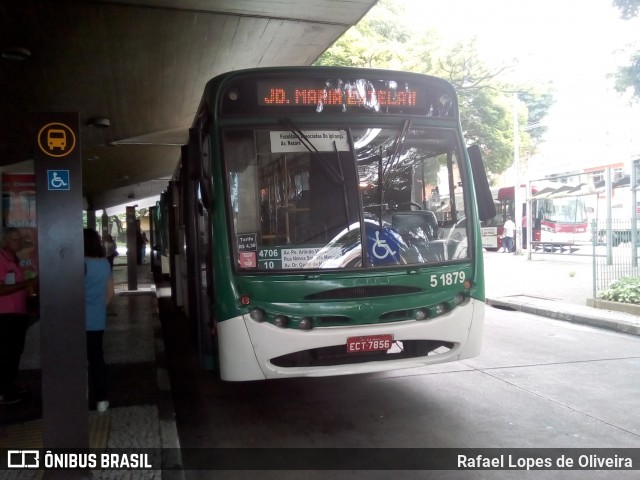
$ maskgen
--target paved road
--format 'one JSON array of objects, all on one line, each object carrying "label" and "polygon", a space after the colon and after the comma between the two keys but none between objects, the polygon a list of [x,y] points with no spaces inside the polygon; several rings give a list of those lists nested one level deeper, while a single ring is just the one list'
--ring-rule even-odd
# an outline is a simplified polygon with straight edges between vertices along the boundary
[{"label": "paved road", "polygon": [[527,295],[546,299],[557,300],[580,305],[586,305],[586,298],[593,298],[593,268],[591,256],[565,255],[552,255],[534,254],[529,261],[526,252],[522,255],[518,255],[494,252],[484,252],[485,266],[486,295],[491,298],[518,295]]},{"label": "paved road", "polygon": [[[458,363],[372,375],[231,384],[216,382],[209,373],[196,371],[194,358],[178,331],[164,330],[181,447],[372,447],[422,447],[453,448],[480,447],[513,448],[563,447],[568,448],[640,448],[640,416],[636,415],[640,388],[637,377],[640,366],[640,338],[527,314],[488,308],[483,352],[479,357]],[[328,477],[351,479],[511,479],[515,478],[558,479],[637,479],[637,472],[603,471],[475,471],[471,472],[385,471],[329,472],[325,471],[245,472],[216,472],[216,479],[324,479]],[[211,478],[212,472],[186,471],[186,480]]]}]

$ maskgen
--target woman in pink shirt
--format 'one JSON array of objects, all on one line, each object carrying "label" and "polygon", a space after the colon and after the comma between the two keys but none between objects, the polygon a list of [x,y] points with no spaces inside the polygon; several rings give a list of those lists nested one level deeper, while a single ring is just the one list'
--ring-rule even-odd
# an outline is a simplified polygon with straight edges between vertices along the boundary
[{"label": "woman in pink shirt", "polygon": [[20,402],[21,398],[15,386],[20,360],[24,347],[27,324],[27,289],[33,286],[35,279],[25,280],[19,265],[17,254],[22,248],[22,238],[20,232],[17,228],[9,227],[4,230],[2,238],[2,245],[0,249],[0,404],[10,404]]}]

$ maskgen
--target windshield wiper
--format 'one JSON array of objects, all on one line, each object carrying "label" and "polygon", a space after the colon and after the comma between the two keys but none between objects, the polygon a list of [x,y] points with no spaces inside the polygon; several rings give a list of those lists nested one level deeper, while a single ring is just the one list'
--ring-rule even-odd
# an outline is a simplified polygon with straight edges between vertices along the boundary
[{"label": "windshield wiper", "polygon": [[384,205],[384,180],[388,171],[397,161],[401,151],[401,149],[405,142],[408,131],[411,125],[411,121],[406,119],[397,138],[394,146],[394,150],[387,163],[383,166],[383,157],[382,146],[380,147],[380,151],[378,157],[378,192],[380,208],[380,213],[379,218],[380,228],[382,229],[383,225]]},{"label": "windshield wiper", "polygon": [[347,229],[349,229],[351,224],[349,210],[349,205],[347,192],[346,187],[344,180],[344,173],[342,168],[342,164],[336,141],[334,139],[333,143],[335,156],[340,172],[340,177],[343,179],[342,184],[343,201],[345,212]]},{"label": "windshield wiper", "polygon": [[283,118],[278,121],[292,133],[310,153],[315,160],[322,166],[329,179],[334,185],[342,187],[343,199],[347,229],[349,229],[351,224],[350,220],[348,196],[345,183],[339,151],[335,139],[333,142],[335,157],[337,162],[338,170],[327,160],[297,125],[290,118]]},{"label": "windshield wiper", "polygon": [[386,165],[384,169],[384,175],[386,175],[387,171],[397,162],[401,149],[404,144],[406,140],[407,133],[411,125],[411,120],[405,120],[403,126],[394,146],[394,151],[389,161]]},{"label": "windshield wiper", "polygon": [[344,185],[344,178],[341,171],[337,171],[321,154],[300,128],[289,118],[278,119],[279,121],[285,128],[295,135],[296,137],[301,143],[311,154],[316,161],[322,166],[330,181],[335,185]]}]

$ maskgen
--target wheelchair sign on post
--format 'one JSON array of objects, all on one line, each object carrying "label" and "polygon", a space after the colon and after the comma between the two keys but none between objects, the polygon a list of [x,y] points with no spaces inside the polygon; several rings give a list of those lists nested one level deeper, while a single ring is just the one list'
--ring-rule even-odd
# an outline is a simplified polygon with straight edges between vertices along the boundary
[{"label": "wheelchair sign on post", "polygon": [[69,170],[47,170],[47,174],[48,190],[70,190]]}]

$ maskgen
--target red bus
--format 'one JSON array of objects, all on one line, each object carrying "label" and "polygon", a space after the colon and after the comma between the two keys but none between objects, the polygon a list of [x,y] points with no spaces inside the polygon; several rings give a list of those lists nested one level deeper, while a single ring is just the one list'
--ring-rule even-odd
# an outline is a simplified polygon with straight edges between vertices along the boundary
[{"label": "red bus", "polygon": [[[532,236],[530,241],[561,245],[570,245],[590,241],[587,210],[584,197],[580,195],[582,186],[553,182],[537,182],[531,184],[531,191],[530,195],[532,210],[536,214],[531,218]],[[494,190],[494,200],[496,204],[496,217],[483,225],[483,247],[490,249],[498,249],[502,248],[501,236],[503,232],[503,225],[508,214],[517,222],[515,214],[515,188],[511,186]],[[526,248],[527,236],[527,206],[523,201],[521,226],[523,234],[523,248]],[[522,194],[523,200],[525,196],[524,190]],[[523,191],[527,186],[523,185]]]}]

